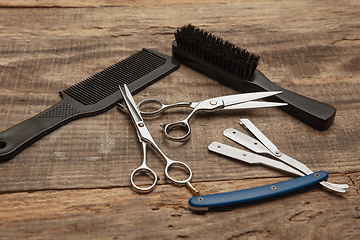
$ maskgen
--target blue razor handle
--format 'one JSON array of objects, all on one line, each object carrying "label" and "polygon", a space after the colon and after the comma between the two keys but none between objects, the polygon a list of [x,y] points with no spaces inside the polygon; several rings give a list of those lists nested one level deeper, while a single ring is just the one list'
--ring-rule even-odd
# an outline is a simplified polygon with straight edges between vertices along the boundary
[{"label": "blue razor handle", "polygon": [[290,195],[303,190],[306,190],[317,185],[318,183],[327,179],[328,177],[328,173],[324,171],[320,171],[314,173],[282,182],[267,185],[258,187],[235,191],[215,194],[192,197],[188,202],[190,209],[194,211],[206,211],[219,210],[227,208],[238,207],[242,205],[246,205],[259,202],[270,200],[284,196]]}]

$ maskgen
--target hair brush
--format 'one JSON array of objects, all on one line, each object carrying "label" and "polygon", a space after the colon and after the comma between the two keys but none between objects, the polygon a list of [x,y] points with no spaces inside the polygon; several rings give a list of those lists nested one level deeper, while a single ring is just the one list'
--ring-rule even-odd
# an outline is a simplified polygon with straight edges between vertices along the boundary
[{"label": "hair brush", "polygon": [[325,130],[331,126],[334,120],[336,112],[336,108],[325,103],[314,100],[282,88],[272,82],[256,69],[260,57],[236,46],[233,44],[208,32],[195,27],[190,24],[179,29],[174,33],[175,39],[172,44],[173,55],[183,63],[241,92],[268,91],[282,91],[282,94],[266,98],[265,100],[289,103],[279,108],[306,124],[318,130]]},{"label": "hair brush", "polygon": [[106,111],[115,106],[121,99],[118,86],[120,85],[127,84],[132,93],[136,93],[175,70],[179,67],[179,61],[169,56],[147,49],[143,49],[109,67],[84,80],[60,92],[62,100],[58,103],[46,110],[33,117],[18,124],[0,133],[0,162],[8,160],[14,157],[28,146],[47,134],[65,124],[78,118],[97,115]]}]

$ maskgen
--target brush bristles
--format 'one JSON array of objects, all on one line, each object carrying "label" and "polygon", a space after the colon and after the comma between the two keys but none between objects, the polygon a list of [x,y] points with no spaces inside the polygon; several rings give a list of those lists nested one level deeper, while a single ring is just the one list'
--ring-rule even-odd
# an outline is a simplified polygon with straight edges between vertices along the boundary
[{"label": "brush bristles", "polygon": [[215,36],[208,32],[195,27],[190,24],[177,30],[174,34],[178,47],[205,60],[206,61],[223,69],[242,78],[248,78],[253,74],[257,66],[260,57],[247,51],[246,49],[242,49],[227,41]]}]

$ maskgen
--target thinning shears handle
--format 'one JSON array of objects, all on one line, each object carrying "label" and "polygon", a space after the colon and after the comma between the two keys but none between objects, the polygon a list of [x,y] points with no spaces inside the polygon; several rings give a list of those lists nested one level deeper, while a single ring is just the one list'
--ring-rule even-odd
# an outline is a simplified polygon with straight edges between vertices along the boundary
[{"label": "thinning shears handle", "polygon": [[[155,116],[169,109],[183,107],[191,107],[189,106],[193,103],[189,102],[180,102],[172,104],[165,104],[159,100],[155,99],[146,99],[138,103],[138,107],[142,116]],[[154,109],[156,110],[151,111],[145,109],[150,109],[148,108]]]},{"label": "thinning shears handle", "polygon": [[237,207],[244,205],[252,204],[256,203],[270,200],[293,194],[297,192],[305,190],[315,186],[320,182],[328,178],[328,172],[320,171],[315,173],[286,181],[263,186],[259,187],[246,189],[237,191],[192,197],[188,202],[190,210],[197,211],[211,211]]}]

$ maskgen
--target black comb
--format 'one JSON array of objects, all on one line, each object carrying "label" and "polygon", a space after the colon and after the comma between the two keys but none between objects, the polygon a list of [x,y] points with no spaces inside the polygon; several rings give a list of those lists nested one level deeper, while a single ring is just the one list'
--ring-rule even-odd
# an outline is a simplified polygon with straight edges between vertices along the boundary
[{"label": "black comb", "polygon": [[270,101],[284,102],[289,104],[279,108],[301,121],[317,130],[325,130],[333,124],[336,112],[336,108],[325,103],[314,100],[279,87],[268,79],[256,68],[258,64],[259,56],[250,53],[246,50],[238,47],[231,43],[213,35],[208,32],[195,27],[190,24],[179,29],[174,33],[175,39],[172,44],[173,56],[177,58],[183,63],[241,92],[272,91],[283,91],[281,94],[264,99]]},{"label": "black comb", "polygon": [[112,108],[122,99],[118,86],[126,83],[129,87],[130,91],[134,94],[179,68],[179,61],[171,57],[152,50],[143,49],[113,65],[78,83],[64,90],[59,92],[62,98],[60,102],[35,116],[8,129],[0,133],[0,161],[6,161],[11,159],[31,144],[52,131],[69,122],[79,118],[100,114]]}]

